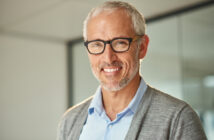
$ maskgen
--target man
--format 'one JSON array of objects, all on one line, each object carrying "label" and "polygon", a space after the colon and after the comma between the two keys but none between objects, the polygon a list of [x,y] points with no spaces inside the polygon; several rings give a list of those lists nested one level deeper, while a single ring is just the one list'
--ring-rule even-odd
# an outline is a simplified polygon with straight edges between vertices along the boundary
[{"label": "man", "polygon": [[146,54],[149,41],[148,37],[145,33],[145,22],[143,17],[134,7],[127,3],[123,2],[118,2],[109,1],[92,10],[89,14],[84,23],[84,35],[85,45],[88,51],[88,55],[94,75],[99,80],[100,84],[94,96],[67,111],[60,122],[59,133],[58,139],[61,140],[139,140],[164,140],[168,139],[173,140],[205,140],[206,138],[199,119],[196,114],[190,106],[184,102],[174,98],[155,89],[147,85],[139,73],[140,59],[144,58]]}]

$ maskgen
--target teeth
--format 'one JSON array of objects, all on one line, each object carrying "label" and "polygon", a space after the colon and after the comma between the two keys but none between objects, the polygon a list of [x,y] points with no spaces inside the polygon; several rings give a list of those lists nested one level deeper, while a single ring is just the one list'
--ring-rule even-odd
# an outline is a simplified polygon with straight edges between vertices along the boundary
[{"label": "teeth", "polygon": [[119,68],[115,68],[117,69],[104,69],[105,72],[114,72],[119,70]]}]

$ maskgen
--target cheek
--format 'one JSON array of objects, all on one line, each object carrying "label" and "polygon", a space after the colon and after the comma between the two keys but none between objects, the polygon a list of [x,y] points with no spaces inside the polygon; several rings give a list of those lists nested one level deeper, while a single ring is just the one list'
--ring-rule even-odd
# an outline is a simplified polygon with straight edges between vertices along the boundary
[{"label": "cheek", "polygon": [[89,59],[90,65],[93,71],[97,71],[98,69],[99,61],[97,60],[100,60],[94,57],[90,56],[89,55]]},{"label": "cheek", "polygon": [[123,61],[125,73],[129,73],[131,70],[132,72],[132,70],[136,64],[134,63],[136,63],[135,58],[131,57],[127,57],[127,58],[123,60],[125,61]]},{"label": "cheek", "polygon": [[137,56],[135,56],[138,54],[134,54],[136,55],[131,56],[127,59],[129,61],[126,61],[126,65],[127,67],[126,68],[129,73],[132,72],[133,72],[133,70],[137,67],[138,63],[138,61],[139,61]]},{"label": "cheek", "polygon": [[88,54],[89,61],[91,66],[94,66],[96,62],[96,60],[93,56],[89,55]]},{"label": "cheek", "polygon": [[127,55],[125,60],[127,60],[126,63],[127,63],[129,67],[134,67],[132,66],[136,65],[139,60],[138,58],[139,54],[139,51],[137,50],[130,50],[131,52]]}]

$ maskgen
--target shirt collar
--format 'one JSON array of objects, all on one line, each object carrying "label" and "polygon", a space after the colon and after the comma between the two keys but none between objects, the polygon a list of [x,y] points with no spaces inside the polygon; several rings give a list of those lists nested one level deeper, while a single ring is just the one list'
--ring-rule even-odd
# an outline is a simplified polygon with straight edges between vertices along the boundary
[{"label": "shirt collar", "polygon": [[99,86],[96,91],[93,98],[88,110],[89,115],[93,114],[95,111],[100,115],[103,111],[104,110],[102,101],[102,97],[101,86]]},{"label": "shirt collar", "polygon": [[[90,115],[94,113],[95,112],[97,112],[100,116],[101,114],[104,110],[102,101],[102,97],[101,86],[99,86],[96,91],[91,103],[88,110],[88,114]],[[140,102],[147,88],[147,86],[145,82],[141,76],[141,79],[140,84],[136,93],[134,97],[131,101],[126,109],[123,110],[125,110],[129,109],[134,113],[135,113]]]},{"label": "shirt collar", "polygon": [[134,114],[136,112],[139,104],[147,88],[147,86],[145,82],[141,76],[141,81],[137,91],[134,97],[129,104],[127,108],[130,109]]}]

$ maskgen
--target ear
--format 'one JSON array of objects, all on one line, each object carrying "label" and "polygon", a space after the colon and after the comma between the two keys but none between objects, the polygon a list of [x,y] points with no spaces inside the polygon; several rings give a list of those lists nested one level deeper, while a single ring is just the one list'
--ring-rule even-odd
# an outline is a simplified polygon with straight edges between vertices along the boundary
[{"label": "ear", "polygon": [[142,37],[142,41],[140,46],[139,59],[143,59],[145,56],[146,55],[149,42],[149,38],[146,34]]}]

